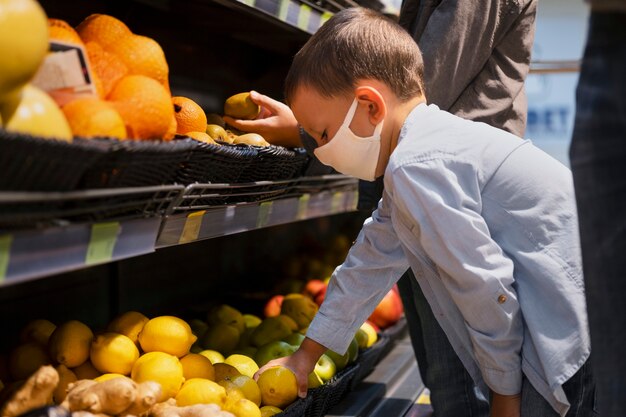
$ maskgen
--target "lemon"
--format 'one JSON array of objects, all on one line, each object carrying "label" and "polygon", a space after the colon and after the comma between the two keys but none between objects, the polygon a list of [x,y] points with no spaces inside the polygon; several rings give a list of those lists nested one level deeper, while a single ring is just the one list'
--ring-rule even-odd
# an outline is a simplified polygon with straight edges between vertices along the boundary
[{"label": "lemon", "polygon": [[226,378],[231,378],[242,374],[234,366],[224,363],[216,363],[214,365],[215,377],[215,381],[219,381]]},{"label": "lemon", "polygon": [[55,404],[60,404],[66,398],[68,385],[72,383],[77,381],[78,379],[74,372],[73,372],[64,365],[59,365],[55,368],[59,375],[59,381],[53,393],[53,399]]},{"label": "lemon", "polygon": [[236,348],[240,338],[240,333],[237,328],[228,324],[219,322],[220,323],[213,323],[205,332],[201,341],[202,346],[206,349],[215,350],[224,354],[230,352]]},{"label": "lemon", "polygon": [[99,371],[103,373],[118,373],[124,375],[129,375],[135,362],[139,357],[139,351],[133,341],[127,336],[113,332],[99,335],[92,341],[90,352],[90,359],[94,367]]},{"label": "lemon", "polygon": [[226,391],[227,401],[235,401],[246,398],[242,390],[231,381],[227,379],[222,380],[218,381],[218,385],[223,386]]},{"label": "lemon", "polygon": [[29,342],[16,347],[10,354],[8,363],[9,371],[14,380],[21,380],[26,379],[42,366],[50,363],[51,362],[45,348],[39,344],[34,342]]},{"label": "lemon", "polygon": [[251,358],[247,356],[239,354],[233,354],[225,359],[224,363],[231,365],[237,369],[241,374],[246,376],[251,377],[259,370],[259,368],[255,361]]},{"label": "lemon", "polygon": [[90,360],[88,360],[77,367],[71,369],[75,374],[79,380],[84,379],[94,379],[102,374],[102,373],[97,370],[93,365]]},{"label": "lemon", "polygon": [[221,407],[225,404],[226,398],[226,390],[215,382],[204,379],[195,378],[186,382],[179,391],[176,396],[176,404],[180,407],[197,404],[216,404]]},{"label": "lemon", "polygon": [[44,319],[38,319],[30,322],[21,330],[20,335],[20,341],[23,343],[31,342],[35,342],[40,344],[44,346],[47,346],[50,336],[54,331],[56,329],[56,325],[49,321]]},{"label": "lemon", "polygon": [[213,368],[213,365],[208,358],[200,354],[189,353],[179,360],[183,368],[183,374],[185,379],[188,380],[192,378],[202,378],[211,380],[215,380],[215,372]]},{"label": "lemon", "polygon": [[124,335],[131,339],[134,343],[138,344],[138,336],[149,319],[144,315],[135,311],[130,311],[120,315],[110,322],[106,330]]},{"label": "lemon", "polygon": [[277,407],[271,406],[264,406],[260,408],[261,416],[262,417],[270,417],[282,412],[282,411],[284,411]]},{"label": "lemon", "polygon": [[261,318],[255,315],[249,314],[243,314],[244,323],[246,328],[253,328],[257,326],[262,322]]},{"label": "lemon", "polygon": [[131,378],[138,383],[151,380],[160,383],[162,390],[158,402],[162,402],[175,396],[178,392],[184,380],[183,369],[177,357],[163,352],[152,352],[142,355],[135,363],[131,372]]},{"label": "lemon", "polygon": [[231,377],[230,380],[235,386],[239,387],[247,399],[253,402],[259,406],[261,403],[261,393],[257,383],[250,377],[243,375],[238,375],[240,376]]},{"label": "lemon", "polygon": [[246,399],[240,399],[236,401],[227,401],[225,408],[225,410],[233,414],[237,417],[260,417],[262,416],[258,406],[252,402]]},{"label": "lemon", "polygon": [[224,362],[225,359],[223,355],[219,352],[214,350],[208,349],[207,349],[200,352],[198,353],[208,358],[211,362],[213,364]]},{"label": "lemon", "polygon": [[91,343],[94,336],[90,328],[80,321],[72,320],[57,327],[50,337],[49,344],[49,352],[52,359],[59,363],[71,368],[79,366],[86,361],[89,357]]},{"label": "lemon", "polygon": [[113,379],[118,378],[123,378],[126,376],[118,373],[106,373],[94,378],[94,381],[98,382],[102,382]]},{"label": "lemon", "polygon": [[151,319],[147,322],[138,337],[140,345],[144,352],[162,352],[171,354],[180,358],[188,353],[192,344],[197,340],[196,336],[192,332],[190,327],[184,320],[171,316],[162,316]]},{"label": "lemon", "polygon": [[284,408],[296,400],[298,392],[298,387],[295,374],[287,368],[280,366],[276,366],[268,369],[261,374],[257,381],[261,394],[263,404]]}]

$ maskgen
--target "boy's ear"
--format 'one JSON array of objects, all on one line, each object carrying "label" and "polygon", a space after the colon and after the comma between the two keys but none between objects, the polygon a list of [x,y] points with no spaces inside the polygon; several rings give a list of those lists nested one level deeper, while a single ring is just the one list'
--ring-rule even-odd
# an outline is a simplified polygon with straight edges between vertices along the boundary
[{"label": "boy's ear", "polygon": [[382,95],[377,89],[369,86],[360,86],[355,89],[356,97],[360,104],[364,104],[368,107],[368,111],[370,122],[374,125],[379,124],[386,115],[387,111],[386,105]]}]

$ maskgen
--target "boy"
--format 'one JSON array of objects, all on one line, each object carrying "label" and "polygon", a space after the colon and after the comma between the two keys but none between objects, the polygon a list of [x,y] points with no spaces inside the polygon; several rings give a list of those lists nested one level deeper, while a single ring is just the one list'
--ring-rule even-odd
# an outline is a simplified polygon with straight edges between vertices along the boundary
[{"label": "boy", "polygon": [[343,265],[334,272],[325,301],[308,330],[307,337],[295,355],[272,362],[258,372],[280,363],[294,370],[304,395],[307,377],[320,355],[327,349],[345,352],[353,334],[403,272],[410,266],[430,306],[463,364],[487,397],[491,395],[491,413],[493,417],[520,416],[592,415],[594,387],[587,365],[590,350],[570,171],[526,141],[484,124],[463,120],[426,104],[421,78],[423,66],[418,47],[405,30],[374,12],[356,8],[337,13],[307,43],[295,57],[286,82],[286,97],[299,123],[320,145],[314,152],[319,160],[340,172],[370,181],[385,174],[385,192],[377,210],[367,221]]}]

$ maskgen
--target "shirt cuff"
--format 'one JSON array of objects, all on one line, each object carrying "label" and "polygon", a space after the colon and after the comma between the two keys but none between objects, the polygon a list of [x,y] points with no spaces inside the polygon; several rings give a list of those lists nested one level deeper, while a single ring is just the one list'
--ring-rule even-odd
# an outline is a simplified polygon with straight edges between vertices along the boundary
[{"label": "shirt cuff", "polygon": [[354,336],[355,331],[351,333],[349,326],[336,320],[324,315],[322,312],[318,312],[309,326],[307,331],[306,336],[333,351],[342,355],[346,352]]},{"label": "shirt cuff", "polygon": [[517,368],[517,369],[508,371],[486,368],[482,368],[481,371],[485,382],[493,392],[503,395],[516,395],[521,392],[522,384],[522,374],[521,367]]}]

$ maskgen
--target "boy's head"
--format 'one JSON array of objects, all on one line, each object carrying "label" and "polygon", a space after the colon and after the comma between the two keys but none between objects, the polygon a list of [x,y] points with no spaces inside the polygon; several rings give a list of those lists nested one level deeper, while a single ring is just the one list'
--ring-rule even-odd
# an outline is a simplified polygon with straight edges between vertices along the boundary
[{"label": "boy's head", "polygon": [[295,56],[285,83],[286,99],[301,126],[314,137],[320,146],[315,152],[320,161],[343,173],[370,180],[383,174],[389,156],[395,145],[400,128],[409,112],[418,102],[424,101],[422,76],[423,72],[423,62],[418,46],[405,30],[394,22],[376,12],[361,8],[350,8],[336,14],[318,30]]}]

